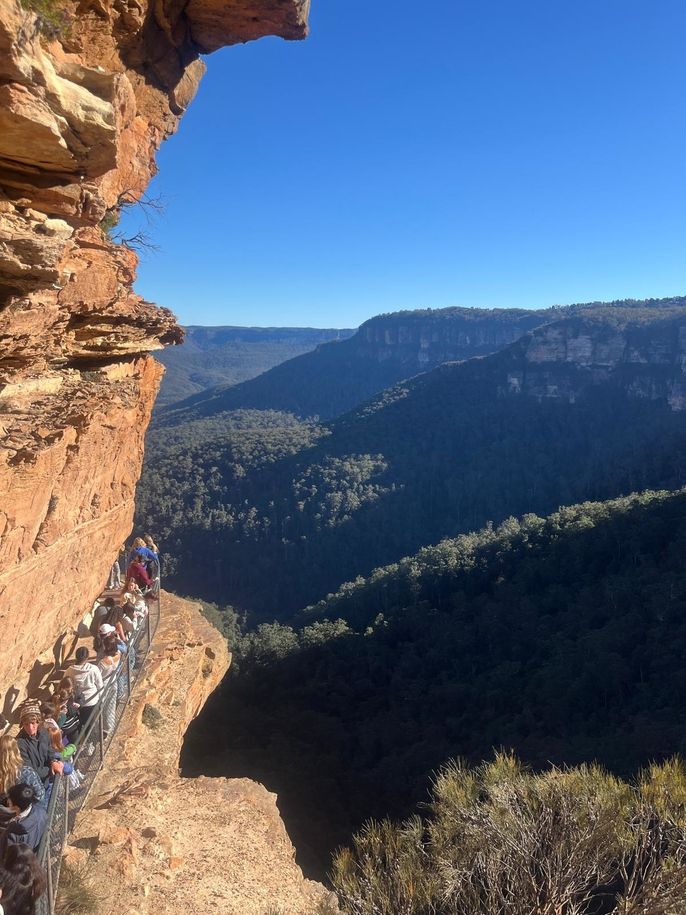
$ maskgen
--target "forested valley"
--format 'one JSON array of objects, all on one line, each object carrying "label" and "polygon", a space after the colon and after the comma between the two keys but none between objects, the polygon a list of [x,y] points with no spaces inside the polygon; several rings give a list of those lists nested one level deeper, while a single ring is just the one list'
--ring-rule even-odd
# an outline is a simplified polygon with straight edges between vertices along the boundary
[{"label": "forested valley", "polygon": [[405,817],[427,798],[431,774],[452,756],[478,763],[498,749],[512,750],[534,767],[598,761],[621,776],[631,776],[651,760],[686,752],[686,673],[682,662],[686,647],[686,490],[645,494],[563,508],[545,518],[530,514],[437,544],[352,583],[299,614],[293,625],[270,623],[238,637],[234,612],[213,610],[227,628],[236,654],[234,671],[189,732],[182,764],[187,772],[255,777],[275,791],[304,866],[319,876],[327,869],[330,854],[369,818]]},{"label": "forested valley", "polygon": [[339,329],[239,327],[222,326],[213,327],[191,326],[184,328],[185,339],[182,345],[167,348],[156,356],[166,369],[155,405],[155,414],[159,415],[164,407],[197,394],[216,385],[235,385],[264,373],[274,366],[314,349],[320,344],[333,340],[342,340],[353,334],[353,330]]},{"label": "forested valley", "polygon": [[[563,504],[608,498],[647,488],[674,488],[686,483],[686,412],[671,409],[666,395],[682,373],[677,356],[681,309],[615,309],[562,319],[488,357],[444,365],[386,390],[360,407],[325,425],[275,411],[241,410],[154,430],[149,437],[145,471],[138,497],[139,517],[154,526],[163,544],[167,583],[177,591],[240,607],[254,621],[289,618],[295,611],[335,590],[338,585],[443,538],[530,511],[546,513]],[[600,348],[620,344],[630,355],[611,369],[553,357],[560,340],[570,348],[590,339]],[[530,361],[544,347],[553,348],[543,361]],[[653,350],[666,362],[650,362]]]},{"label": "forested valley", "polygon": [[[686,588],[683,558],[686,541],[686,300],[554,309],[546,323],[480,357],[447,362],[395,384],[326,423],[275,397],[273,406],[214,409],[225,396],[212,391],[162,414],[150,436],[138,512],[161,540],[166,587],[202,600],[206,616],[224,631],[234,654],[231,671],[187,736],[181,764],[185,773],[251,777],[274,791],[305,874],[331,880],[347,913],[462,913],[467,902],[447,895],[445,857],[478,811],[481,834],[508,843],[543,804],[568,816],[564,831],[547,839],[552,857],[583,827],[584,809],[597,809],[618,890],[628,890],[627,871],[641,859],[631,830],[673,828],[677,809],[651,806],[657,781],[686,796],[686,771],[669,758],[686,750],[683,727]],[[686,887],[660,865],[654,876],[683,900]],[[599,896],[579,912],[613,913],[600,880]],[[311,381],[319,395],[335,383],[336,369]],[[290,370],[285,362],[278,377],[286,394]],[[683,861],[686,882],[686,851],[679,846],[670,860]],[[556,777],[550,766],[582,766]],[[322,345],[311,357],[351,342]],[[296,387],[304,382],[300,365],[291,376]],[[640,776],[651,761],[665,764]],[[583,766],[595,762],[613,774]]]},{"label": "forested valley", "polygon": [[[353,336],[343,330],[337,340],[323,343],[297,358],[290,358],[240,383],[217,384],[157,412],[157,426],[174,426],[236,410],[276,410],[295,414],[302,418],[332,419],[395,383],[448,361],[461,360],[492,353],[554,317],[567,313],[569,309],[526,310],[522,309],[474,309],[454,307],[434,310],[428,309],[380,315],[365,322]],[[183,346],[178,355],[173,349],[166,354],[167,363],[188,360]],[[205,351],[205,364],[214,362],[214,354]],[[232,362],[239,362],[232,352]],[[275,351],[272,343],[269,356]]]}]

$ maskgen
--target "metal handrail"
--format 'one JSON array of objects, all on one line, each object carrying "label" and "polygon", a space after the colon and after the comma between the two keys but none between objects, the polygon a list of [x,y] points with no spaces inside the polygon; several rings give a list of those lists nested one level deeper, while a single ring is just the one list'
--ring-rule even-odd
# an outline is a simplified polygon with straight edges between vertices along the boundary
[{"label": "metal handrail", "polygon": [[[69,776],[58,774],[54,776],[49,804],[46,828],[38,852],[39,861],[47,875],[47,891],[37,902],[36,915],[54,915],[63,851],[77,815],[85,803],[95,778],[101,769],[106,753],[130,699],[131,693],[141,673],[160,619],[160,591],[158,587],[156,600],[150,602],[144,622],[133,635],[126,653],[101,694],[98,703],[79,737],[72,760],[83,780],[78,790],[71,791]],[[105,735],[104,724],[105,710],[111,709],[112,700],[116,703],[113,727]]]}]

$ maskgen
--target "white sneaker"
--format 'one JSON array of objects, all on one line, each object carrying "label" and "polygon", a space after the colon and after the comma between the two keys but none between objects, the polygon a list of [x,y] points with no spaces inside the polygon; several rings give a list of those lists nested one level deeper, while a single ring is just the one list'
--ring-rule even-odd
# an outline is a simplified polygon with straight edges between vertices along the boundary
[{"label": "white sneaker", "polygon": [[92,741],[85,747],[86,753],[89,757],[93,755],[95,751],[96,747],[94,743]]}]

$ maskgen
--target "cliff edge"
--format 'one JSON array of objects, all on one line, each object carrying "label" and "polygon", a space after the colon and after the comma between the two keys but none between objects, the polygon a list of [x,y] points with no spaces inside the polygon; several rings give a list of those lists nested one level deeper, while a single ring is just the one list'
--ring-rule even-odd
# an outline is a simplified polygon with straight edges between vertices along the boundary
[{"label": "cliff edge", "polygon": [[[203,618],[195,604],[163,592],[161,619],[142,678],[136,687],[101,771],[77,820],[64,861],[83,870],[97,888],[98,915],[141,915],[198,911],[237,915],[263,915],[273,909],[285,915],[312,915],[329,894],[320,885],[304,879],[294,860],[294,851],[277,810],[275,796],[259,785],[246,779],[180,778],[177,769],[183,734],[231,663],[224,637]],[[126,905],[119,890],[126,886]]]},{"label": "cliff edge", "polygon": [[205,67],[200,54],[270,34],[294,40],[306,35],[309,0],[189,0],[181,3],[148,0],[0,0],[0,630],[3,634],[0,661],[0,711],[10,715],[27,683],[33,686],[61,654],[61,645],[100,591],[119,546],[132,530],[135,485],[141,469],[144,436],[163,369],[147,353],[183,339],[172,312],[146,301],[132,291],[138,258],[129,245],[115,244],[109,234],[123,207],[139,201],[156,169],[155,152],[174,130],[194,95]]}]

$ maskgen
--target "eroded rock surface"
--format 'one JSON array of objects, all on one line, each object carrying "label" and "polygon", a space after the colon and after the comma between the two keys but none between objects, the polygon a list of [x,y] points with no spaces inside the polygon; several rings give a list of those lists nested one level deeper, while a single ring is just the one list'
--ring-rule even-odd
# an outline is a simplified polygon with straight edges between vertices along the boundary
[{"label": "eroded rock surface", "polygon": [[686,312],[681,308],[661,320],[653,320],[644,324],[628,321],[602,322],[594,319],[573,318],[539,328],[521,339],[502,356],[502,364],[509,369],[503,393],[528,395],[538,400],[560,400],[572,403],[589,394],[592,388],[602,382],[621,388],[632,398],[650,400],[665,400],[673,411],[686,410]]},{"label": "eroded rock surface", "polygon": [[15,0],[0,0],[0,631],[3,635],[0,656],[0,709],[10,713],[18,695],[10,686],[27,681],[32,663],[74,627],[101,588],[118,547],[131,531],[134,490],[142,462],[143,440],[162,369],[146,354],[183,339],[172,312],[145,301],[132,291],[137,262],[136,253],[110,239],[106,227],[114,224],[122,207],[139,200],[156,169],[155,150],[174,130],[194,95],[205,67],[198,54],[269,34],[298,39],[305,36],[309,0],[192,0],[186,4],[162,0],[53,0],[57,21],[50,23]]},{"label": "eroded rock surface", "polygon": [[265,915],[269,910],[291,915],[314,915],[318,904],[330,896],[320,885],[304,879],[294,860],[294,851],[277,810],[275,796],[256,783],[243,779],[181,778],[178,774],[178,760],[184,732],[230,664],[225,639],[202,618],[196,605],[163,592],[160,623],[148,663],[87,802],[79,816],[65,860],[80,867],[100,887],[126,887],[126,905],[122,908],[121,893],[101,893],[97,915],[197,912],[216,912],[225,915]]}]

